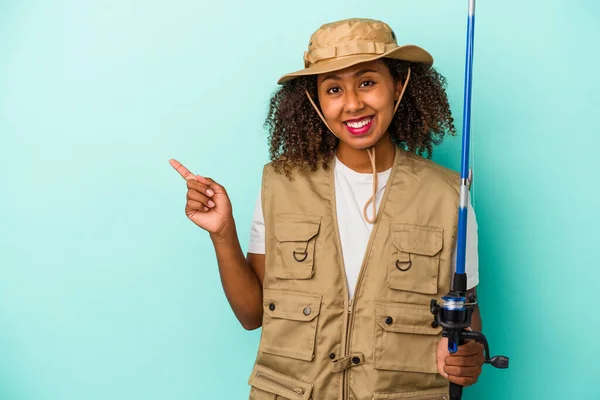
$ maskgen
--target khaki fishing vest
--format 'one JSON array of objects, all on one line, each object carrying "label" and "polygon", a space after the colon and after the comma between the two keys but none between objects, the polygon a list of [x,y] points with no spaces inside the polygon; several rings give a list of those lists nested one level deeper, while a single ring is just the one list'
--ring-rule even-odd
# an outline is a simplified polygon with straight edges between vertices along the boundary
[{"label": "khaki fishing vest", "polygon": [[433,317],[429,309],[430,300],[448,294],[451,277],[451,260],[456,235],[459,194],[459,175],[421,157],[397,148],[394,163],[365,254],[352,301],[348,297],[348,289],[337,224],[333,166],[305,175],[293,172],[293,181],[278,173],[268,164],[264,167],[262,187],[262,205],[265,223],[266,259],[263,289],[263,318],[261,338],[255,365],[249,380],[250,399],[337,400],[448,399],[448,383],[436,370],[436,348],[441,336],[441,327],[432,326]]}]

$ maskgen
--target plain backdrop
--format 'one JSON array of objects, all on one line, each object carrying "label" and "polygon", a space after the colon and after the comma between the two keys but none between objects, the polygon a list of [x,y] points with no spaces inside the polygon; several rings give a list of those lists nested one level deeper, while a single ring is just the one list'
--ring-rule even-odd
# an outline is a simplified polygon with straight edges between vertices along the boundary
[{"label": "plain backdrop", "polygon": [[[280,75],[302,68],[302,59],[310,34],[324,23],[353,16],[381,19],[392,25],[400,42],[421,45],[433,53],[436,68],[447,78],[449,97],[459,133],[434,150],[434,160],[453,169],[459,168],[467,0],[320,1],[66,0],[2,0],[0,12],[0,400],[127,399],[244,399],[261,331],[246,332],[237,321],[224,297],[210,237],[184,217],[185,183],[167,162],[175,157],[196,173],[215,178],[229,190],[243,250],[246,246],[263,163],[268,162],[268,146],[263,124],[269,99]],[[484,328],[493,353],[511,356],[511,368],[503,371],[486,366],[478,385],[465,390],[465,399],[599,399],[597,288],[600,280],[598,249],[600,214],[598,207],[599,131],[600,3],[595,0],[478,1],[477,9],[473,100],[474,206],[478,217],[480,244],[480,299]]]}]

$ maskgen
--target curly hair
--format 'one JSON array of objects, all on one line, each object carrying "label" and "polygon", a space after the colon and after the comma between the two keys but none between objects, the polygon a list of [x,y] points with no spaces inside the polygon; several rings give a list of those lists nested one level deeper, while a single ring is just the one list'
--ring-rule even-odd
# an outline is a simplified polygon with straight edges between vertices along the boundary
[{"label": "curly hair", "polygon": [[[331,134],[306,97],[305,87],[319,108],[317,92],[317,76],[313,75],[294,79],[283,84],[271,97],[267,116],[264,125],[268,132],[270,145],[269,156],[275,170],[290,177],[293,168],[298,168],[300,173],[308,173],[317,169],[320,162],[326,170],[340,139]],[[395,82],[404,81],[410,65],[411,77],[400,105],[390,124],[388,131],[394,144],[408,151],[431,158],[433,146],[440,144],[447,133],[454,137],[456,132],[445,89],[446,79],[434,69],[423,65],[384,57],[383,61],[390,71]]]}]

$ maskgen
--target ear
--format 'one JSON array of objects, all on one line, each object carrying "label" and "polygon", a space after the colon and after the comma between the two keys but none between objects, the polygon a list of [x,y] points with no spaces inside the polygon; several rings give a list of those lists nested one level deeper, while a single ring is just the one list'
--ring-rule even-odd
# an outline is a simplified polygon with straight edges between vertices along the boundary
[{"label": "ear", "polygon": [[394,98],[396,102],[399,98],[402,91],[402,84],[400,80],[396,83]]}]

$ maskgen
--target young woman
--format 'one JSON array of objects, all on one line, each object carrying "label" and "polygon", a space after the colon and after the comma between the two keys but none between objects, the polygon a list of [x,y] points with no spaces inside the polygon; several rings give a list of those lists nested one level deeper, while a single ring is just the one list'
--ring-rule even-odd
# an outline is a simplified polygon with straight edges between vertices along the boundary
[{"label": "young woman", "polygon": [[[270,134],[270,163],[265,166],[246,259],[242,253],[227,191],[214,180],[191,173],[175,159],[170,162],[188,182],[186,214],[196,224],[209,232],[214,245],[224,290],[236,316],[247,330],[263,326],[259,350],[249,382],[251,399],[447,399],[448,380],[466,386],[476,383],[484,359],[481,345],[470,342],[462,346],[457,353],[450,355],[429,310],[429,302],[448,293],[455,260],[459,176],[427,159],[446,134],[456,134],[441,75],[432,68],[433,60],[429,53],[414,45],[398,46],[394,32],[385,22],[366,19],[350,19],[323,25],[312,36],[304,57],[305,69],[281,77],[279,90],[273,95],[265,125]],[[468,287],[473,291],[477,283],[476,225],[473,212],[470,208],[467,260]],[[481,330],[478,310],[473,316],[473,329]]]}]

